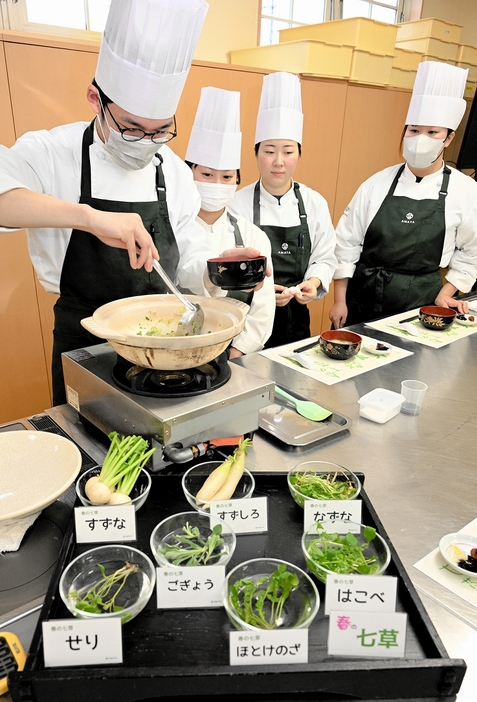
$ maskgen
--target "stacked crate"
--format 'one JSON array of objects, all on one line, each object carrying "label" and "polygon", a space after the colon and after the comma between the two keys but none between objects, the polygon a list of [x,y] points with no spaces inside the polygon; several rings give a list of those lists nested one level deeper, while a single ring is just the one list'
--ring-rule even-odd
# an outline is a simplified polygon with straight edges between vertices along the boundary
[{"label": "stacked crate", "polygon": [[389,86],[412,89],[419,63],[423,61],[441,61],[469,69],[465,96],[470,98],[474,96],[477,86],[477,47],[459,44],[462,27],[433,17],[394,25],[362,17],[352,18],[290,28],[279,31],[279,44],[230,51],[231,63],[278,71],[283,71],[326,78],[342,79],[370,85]]},{"label": "stacked crate", "polygon": [[347,79],[350,73],[353,50],[351,46],[340,46],[320,41],[310,40],[302,40],[245,49],[230,51],[230,60],[232,64],[294,73],[329,78]]},{"label": "stacked crate", "polygon": [[279,44],[240,50],[230,52],[231,63],[270,69],[287,71],[328,78],[339,78],[361,83],[384,86],[389,84],[394,55],[394,47],[398,26],[364,18],[351,18],[281,30]]},{"label": "stacked crate", "polygon": [[394,48],[398,26],[366,18],[357,17],[352,18],[296,27],[280,31],[280,44],[299,39],[311,39],[325,42],[338,46],[351,46],[353,50],[348,79],[353,82],[384,86],[389,84],[394,55]]},{"label": "stacked crate", "polygon": [[418,66],[422,60],[422,53],[415,51],[400,48],[396,46],[394,52],[394,57],[390,80],[390,85],[396,87],[413,89],[414,84]]},{"label": "stacked crate", "polygon": [[442,61],[452,64],[456,64],[462,26],[450,23],[434,18],[429,18],[407,22],[398,25],[396,41],[396,48],[422,53],[422,61]]},{"label": "stacked crate", "polygon": [[456,65],[469,70],[464,97],[473,98],[476,92],[477,84],[477,47],[460,44],[458,50]]},{"label": "stacked crate", "polygon": [[418,65],[422,61],[441,61],[455,65],[458,53],[460,36],[462,28],[460,25],[452,24],[436,18],[428,18],[420,20],[407,22],[398,25],[392,74],[390,84],[399,87],[413,88]]}]

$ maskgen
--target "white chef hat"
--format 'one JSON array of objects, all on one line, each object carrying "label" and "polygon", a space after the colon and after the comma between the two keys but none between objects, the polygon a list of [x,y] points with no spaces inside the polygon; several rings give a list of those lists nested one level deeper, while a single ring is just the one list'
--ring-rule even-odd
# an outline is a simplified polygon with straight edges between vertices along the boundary
[{"label": "white chef hat", "polygon": [[300,82],[297,76],[286,72],[278,72],[264,76],[258,115],[256,125],[255,144],[270,139],[288,139],[302,144],[303,119]]},{"label": "white chef hat", "polygon": [[426,61],[419,64],[405,124],[446,127],[455,130],[459,125],[466,110],[466,103],[463,97],[467,78],[468,70],[441,62]]},{"label": "white chef hat", "polygon": [[206,87],[201,89],[201,95],[187,149],[185,160],[197,164],[220,170],[233,170],[240,168],[241,148],[240,115],[240,93],[235,91],[229,91],[211,87]]},{"label": "white chef hat", "polygon": [[166,119],[174,115],[185,83],[199,36],[209,5],[203,0],[112,0],[101,44],[95,78],[99,86],[109,98],[123,109],[137,116],[149,119]]}]

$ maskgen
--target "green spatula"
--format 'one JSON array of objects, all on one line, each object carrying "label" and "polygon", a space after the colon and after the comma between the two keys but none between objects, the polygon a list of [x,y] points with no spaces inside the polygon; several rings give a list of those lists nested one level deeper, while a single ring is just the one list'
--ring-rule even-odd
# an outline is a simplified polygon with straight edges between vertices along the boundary
[{"label": "green spatula", "polygon": [[313,402],[300,400],[290,395],[278,386],[275,386],[275,393],[289,400],[295,407],[297,412],[302,416],[312,421],[323,421],[333,414],[332,412],[324,408]]}]

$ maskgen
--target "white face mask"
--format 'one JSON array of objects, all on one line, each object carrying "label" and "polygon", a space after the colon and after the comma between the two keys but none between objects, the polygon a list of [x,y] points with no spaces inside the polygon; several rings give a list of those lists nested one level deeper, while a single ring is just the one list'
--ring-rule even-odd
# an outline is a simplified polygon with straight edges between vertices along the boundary
[{"label": "white face mask", "polygon": [[194,181],[201,198],[201,209],[208,212],[217,212],[224,208],[232,198],[238,185],[219,184],[199,181]]},{"label": "white face mask", "polygon": [[[109,134],[106,140],[100,119],[98,117],[98,122],[104,139],[103,146],[117,164],[122,167],[131,170],[141,170],[151,162],[155,154],[161,148],[162,144],[157,144],[148,139],[132,142],[128,142],[121,137],[120,133],[112,129],[108,121]],[[106,120],[104,109],[103,115]]]},{"label": "white face mask", "polygon": [[403,156],[409,166],[416,168],[426,168],[436,161],[443,150],[443,141],[428,136],[424,134],[412,137],[404,137],[403,142]]}]

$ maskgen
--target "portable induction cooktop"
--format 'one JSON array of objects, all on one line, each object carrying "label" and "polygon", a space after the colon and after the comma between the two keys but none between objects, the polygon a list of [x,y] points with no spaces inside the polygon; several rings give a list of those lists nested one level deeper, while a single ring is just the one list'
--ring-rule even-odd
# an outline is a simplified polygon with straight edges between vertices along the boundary
[{"label": "portable induction cooktop", "polygon": [[164,371],[136,366],[118,356],[109,344],[105,343],[66,353],[62,357],[68,404],[84,419],[105,435],[113,431],[128,434],[140,434],[158,448],[152,458],[151,471],[162,470],[169,462],[164,457],[164,449],[171,447],[186,447],[203,442],[251,433],[258,429],[260,409],[271,404],[274,398],[274,383],[236,364],[228,362],[225,352],[213,361],[193,369]]}]

